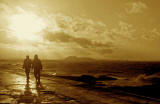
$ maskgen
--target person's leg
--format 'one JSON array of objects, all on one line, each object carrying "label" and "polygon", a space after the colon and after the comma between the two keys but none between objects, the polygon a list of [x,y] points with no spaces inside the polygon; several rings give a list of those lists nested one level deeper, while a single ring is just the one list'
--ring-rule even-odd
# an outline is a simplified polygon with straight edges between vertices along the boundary
[{"label": "person's leg", "polygon": [[40,71],[39,69],[37,75],[38,73],[38,83],[40,83]]},{"label": "person's leg", "polygon": [[27,69],[26,72],[27,80],[29,80],[29,69]]},{"label": "person's leg", "polygon": [[30,77],[29,78],[30,70],[31,69],[28,69],[28,80]]},{"label": "person's leg", "polygon": [[27,77],[27,69],[25,69],[26,79]]},{"label": "person's leg", "polygon": [[36,70],[34,70],[34,75],[37,83],[37,77]]}]

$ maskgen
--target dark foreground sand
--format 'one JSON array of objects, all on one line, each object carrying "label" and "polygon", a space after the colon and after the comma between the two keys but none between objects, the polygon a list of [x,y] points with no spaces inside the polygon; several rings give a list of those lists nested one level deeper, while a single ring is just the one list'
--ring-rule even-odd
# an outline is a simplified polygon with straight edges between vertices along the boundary
[{"label": "dark foreground sand", "polygon": [[[32,71],[31,73],[30,80],[28,83],[26,80],[23,70],[17,69],[16,71],[11,68],[9,69],[2,68],[0,71],[0,103],[17,104],[24,104],[28,103],[33,104],[160,104],[159,100],[157,99],[148,98],[134,95],[135,94],[129,94],[117,88],[118,89],[110,89],[106,87],[108,86],[104,86],[101,83],[94,85],[94,80],[93,82],[88,84],[86,81],[84,84],[83,80],[77,79],[75,78],[77,77],[61,76],[55,76],[57,75],[50,76],[43,74],[42,78],[41,83],[40,85],[36,85],[33,75]],[[114,80],[112,78],[108,80]],[[86,77],[85,75],[84,78]],[[104,89],[102,90],[99,89]]]}]

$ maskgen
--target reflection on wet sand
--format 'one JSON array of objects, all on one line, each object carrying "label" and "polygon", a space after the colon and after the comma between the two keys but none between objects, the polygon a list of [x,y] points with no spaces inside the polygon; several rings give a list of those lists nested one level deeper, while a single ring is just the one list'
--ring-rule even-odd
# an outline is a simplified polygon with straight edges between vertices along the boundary
[{"label": "reflection on wet sand", "polygon": [[[30,86],[30,83],[28,79],[26,82],[26,83],[24,91],[24,93],[20,95],[18,99],[17,98],[17,103],[41,103],[41,101],[42,97],[40,93],[42,88],[43,88],[42,84],[37,84],[36,83],[35,88],[33,88],[29,87],[33,84],[32,82]],[[37,90],[36,91],[36,93],[33,93],[33,89]]]}]

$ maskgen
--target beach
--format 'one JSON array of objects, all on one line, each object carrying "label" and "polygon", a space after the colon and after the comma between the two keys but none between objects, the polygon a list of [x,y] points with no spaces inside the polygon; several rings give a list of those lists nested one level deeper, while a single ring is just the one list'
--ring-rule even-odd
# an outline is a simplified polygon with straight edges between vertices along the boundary
[{"label": "beach", "polygon": [[[29,103],[42,104],[159,104],[160,102],[159,98],[155,95],[149,95],[142,93],[137,93],[136,88],[140,92],[139,88],[146,86],[150,86],[143,91],[150,89],[151,91],[153,88],[149,87],[154,83],[148,79],[154,79],[150,75],[146,76],[142,73],[143,71],[139,71],[139,73],[128,75],[130,74],[124,75],[125,74],[120,72],[123,70],[118,70],[110,72],[106,69],[106,72],[100,72],[95,69],[105,67],[103,66],[107,64],[97,63],[96,68],[93,68],[94,66],[90,64],[95,62],[72,62],[72,63],[64,61],[41,61],[44,66],[41,75],[41,84],[37,85],[34,78],[33,73],[33,69],[31,69],[30,80],[26,82],[26,77],[23,69],[22,68],[22,61],[0,61],[0,103],[17,104],[25,104]],[[92,66],[92,71],[83,69],[83,73],[78,67],[80,68],[86,66],[89,70]],[[142,67],[143,67],[145,66],[141,64],[135,64]],[[119,64],[114,63],[114,65],[123,65]],[[110,67],[114,68],[112,63]],[[134,77],[138,75],[140,77]],[[140,70],[139,68],[135,71]],[[74,69],[69,69],[72,67]],[[81,64],[81,66],[78,65]],[[126,64],[131,65],[132,64]],[[108,67],[109,70],[109,64]]]}]

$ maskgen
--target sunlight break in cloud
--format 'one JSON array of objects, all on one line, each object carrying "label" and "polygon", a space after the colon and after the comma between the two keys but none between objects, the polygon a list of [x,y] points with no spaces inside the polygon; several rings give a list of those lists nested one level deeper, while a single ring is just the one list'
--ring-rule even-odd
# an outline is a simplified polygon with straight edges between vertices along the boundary
[{"label": "sunlight break in cloud", "polygon": [[37,34],[42,31],[46,26],[45,22],[42,20],[43,19],[39,17],[35,14],[31,12],[26,12],[28,11],[21,10],[20,12],[10,16],[9,20],[10,24],[9,28],[12,34],[13,35],[17,37],[18,39],[23,40],[32,40],[37,41],[35,40],[39,40],[42,38]]}]

